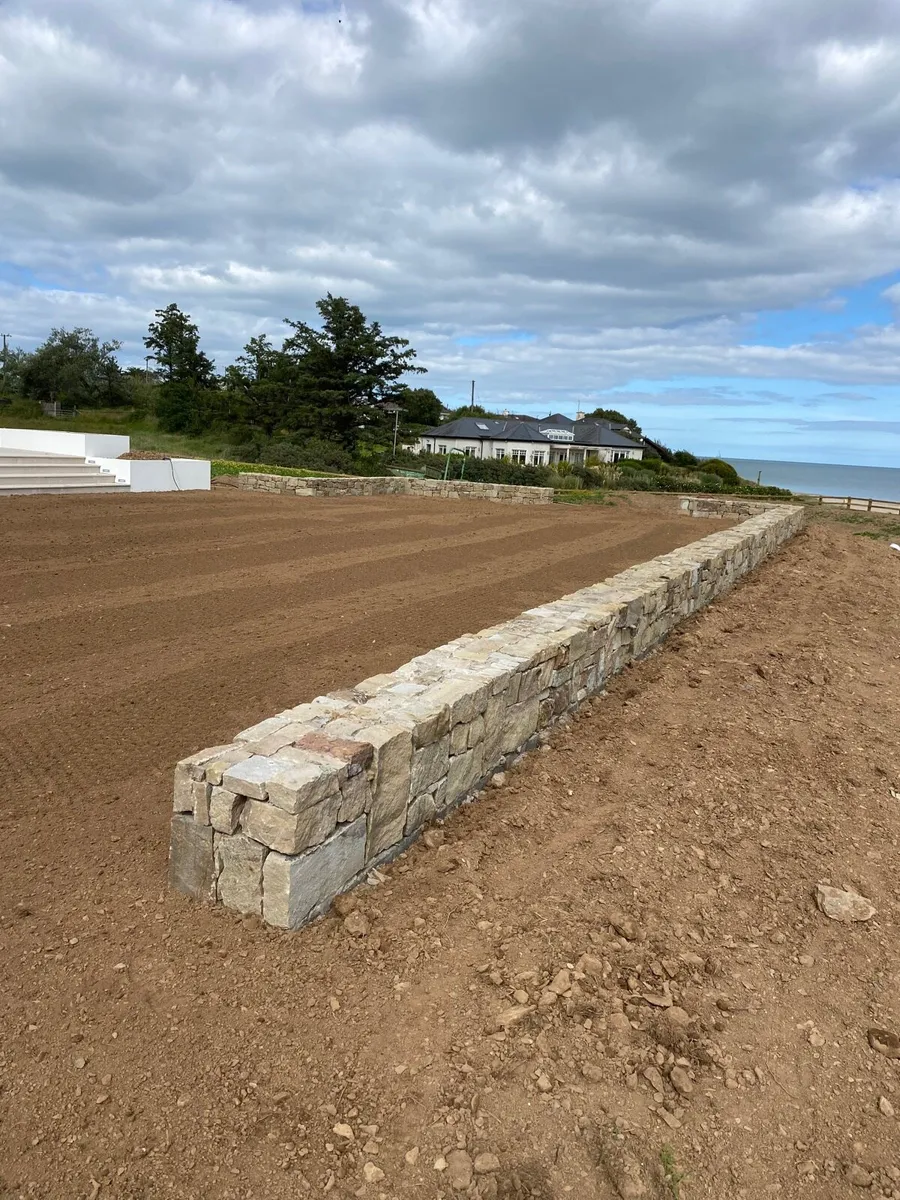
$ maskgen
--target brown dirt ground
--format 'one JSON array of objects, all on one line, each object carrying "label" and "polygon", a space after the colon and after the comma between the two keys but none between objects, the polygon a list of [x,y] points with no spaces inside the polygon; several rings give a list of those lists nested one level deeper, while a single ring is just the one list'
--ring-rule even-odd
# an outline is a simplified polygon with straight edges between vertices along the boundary
[{"label": "brown dirt ground", "polygon": [[[476,611],[490,619],[571,587],[574,549],[633,512],[547,515],[557,559],[549,571],[528,554],[533,578],[477,600],[470,577],[504,550],[521,566],[525,550],[508,511],[460,504],[441,532],[438,501],[413,502],[398,531],[395,502],[363,501],[372,523],[356,537],[332,511],[340,502],[301,502],[317,529],[294,514],[297,500],[210,497],[200,523],[173,499],[142,506],[105,498],[101,532],[46,501],[6,502],[6,653],[4,865],[1,880],[0,1197],[364,1197],[405,1200],[456,1195],[443,1164],[455,1149],[497,1155],[499,1170],[475,1178],[471,1194],[543,1199],[900,1196],[900,1064],[869,1048],[868,1027],[900,1031],[900,962],[898,958],[900,557],[840,521],[819,522],[727,598],[697,618],[488,794],[387,870],[384,882],[356,893],[370,930],[354,938],[336,916],[291,935],[165,894],[164,849],[170,760],[290,700],[302,660],[304,695],[387,666],[459,631]],[[872,899],[878,914],[864,925],[836,925],[814,909],[815,882],[848,883]],[[317,653],[295,627],[294,595],[314,596]],[[363,560],[375,537],[369,586],[342,591],[348,563]],[[496,1016],[521,1001],[538,1007],[501,1034]],[[666,1015],[670,1001],[687,1014],[687,1025]],[[131,520],[107,531],[111,509]],[[353,646],[371,628],[376,647]],[[694,521],[689,538],[716,527]],[[209,696],[207,664],[220,681]]]}]

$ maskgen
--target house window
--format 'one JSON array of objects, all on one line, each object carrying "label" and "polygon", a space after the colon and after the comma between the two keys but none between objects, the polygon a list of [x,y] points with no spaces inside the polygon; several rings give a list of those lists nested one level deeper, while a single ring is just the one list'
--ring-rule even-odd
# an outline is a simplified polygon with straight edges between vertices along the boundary
[{"label": "house window", "polygon": [[446,444],[441,444],[437,446],[438,453],[445,454],[448,452],[448,448]]},{"label": "house window", "polygon": [[495,449],[495,458],[499,460],[503,459],[505,455],[505,451],[501,449]]},{"label": "house window", "polygon": [[532,451],[531,461],[533,465],[543,465],[545,460],[545,452],[541,451]]},{"label": "house window", "polygon": [[527,453],[525,450],[518,450],[514,449],[510,451],[510,457],[513,462],[524,464],[526,463]]},{"label": "house window", "polygon": [[427,441],[424,444],[424,448],[425,452],[432,452],[432,443]]},{"label": "house window", "polygon": [[469,446],[464,448],[464,453],[466,457],[472,456],[477,454],[477,447]]}]

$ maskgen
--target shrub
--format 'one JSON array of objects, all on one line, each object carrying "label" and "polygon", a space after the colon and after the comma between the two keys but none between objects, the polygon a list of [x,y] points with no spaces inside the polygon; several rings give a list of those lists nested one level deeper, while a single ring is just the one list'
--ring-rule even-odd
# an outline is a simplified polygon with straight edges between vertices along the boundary
[{"label": "shrub", "polygon": [[257,435],[244,444],[229,447],[229,457],[242,462],[263,463],[275,466],[305,468],[310,470],[346,474],[355,473],[353,457],[339,444],[323,439],[313,438],[301,443]]},{"label": "shrub", "polygon": [[676,465],[684,467],[695,467],[699,464],[699,460],[695,455],[688,451],[684,450],[679,450],[674,453],[673,458]]},{"label": "shrub", "polygon": [[720,459],[713,458],[704,460],[700,463],[700,468],[703,473],[707,475],[715,475],[729,483],[740,484],[741,481],[737,471],[732,465]]}]

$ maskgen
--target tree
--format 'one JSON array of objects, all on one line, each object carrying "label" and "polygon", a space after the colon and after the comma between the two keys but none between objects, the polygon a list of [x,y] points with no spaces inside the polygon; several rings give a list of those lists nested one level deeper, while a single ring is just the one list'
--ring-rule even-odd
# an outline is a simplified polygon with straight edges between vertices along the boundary
[{"label": "tree", "polygon": [[199,333],[197,325],[190,320],[190,316],[182,312],[173,302],[164,309],[155,310],[156,320],[150,323],[148,335],[143,338],[146,348],[152,351],[165,382],[188,379],[193,380],[201,386],[210,386],[214,377],[214,363],[199,348]]},{"label": "tree", "polygon": [[23,381],[24,373],[30,357],[28,353],[20,348],[8,349],[4,351],[0,348],[0,402],[10,401],[19,397],[23,394]]},{"label": "tree", "polygon": [[414,365],[415,353],[406,339],[384,334],[378,321],[368,322],[360,309],[342,297],[328,295],[315,305],[322,319],[322,329],[316,329],[304,322],[285,320],[294,332],[284,341],[283,352],[290,357],[296,368],[296,403],[291,414],[296,428],[339,442],[349,449],[355,449],[361,429],[383,422],[383,414],[376,406],[387,401],[400,401],[402,375],[424,372],[424,368]]},{"label": "tree", "polygon": [[199,333],[197,325],[173,303],[155,312],[155,321],[151,322],[143,343],[155,356],[158,368],[163,377],[157,401],[157,411],[161,426],[167,431],[199,434],[208,428],[218,414],[213,361],[199,347]]},{"label": "tree", "polygon": [[404,410],[401,420],[407,425],[432,426],[437,425],[440,421],[442,409],[442,403],[433,390],[426,388],[416,388],[404,387],[398,397],[398,402]]},{"label": "tree", "polygon": [[21,368],[21,390],[26,397],[41,402],[57,402],[74,407],[115,406],[127,402],[127,393],[115,354],[121,343],[114,341],[101,343],[89,328],[78,327],[72,330],[53,329],[47,340],[26,358]]},{"label": "tree", "polygon": [[692,453],[686,450],[679,450],[674,453],[673,458],[675,463],[680,466],[688,468],[697,466],[700,460]]},{"label": "tree", "polygon": [[465,404],[451,411],[451,420],[456,420],[465,417],[474,417],[478,416],[496,419],[502,419],[499,414],[487,410],[480,405],[476,404]]},{"label": "tree", "polygon": [[586,414],[586,418],[604,420],[616,425],[622,425],[627,427],[625,431],[626,435],[638,440],[642,439],[643,435],[640,427],[635,420],[626,416],[618,410],[598,408]]},{"label": "tree", "polygon": [[289,355],[274,347],[265,334],[250,339],[235,363],[227,369],[225,379],[230,415],[252,429],[259,429],[270,437],[280,428],[290,425],[293,407],[297,392],[296,367]]}]

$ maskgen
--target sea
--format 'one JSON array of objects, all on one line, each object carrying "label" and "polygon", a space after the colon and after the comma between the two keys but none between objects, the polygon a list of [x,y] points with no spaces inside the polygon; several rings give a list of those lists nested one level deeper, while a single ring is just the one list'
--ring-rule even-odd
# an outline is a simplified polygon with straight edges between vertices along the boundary
[{"label": "sea", "polygon": [[732,464],[742,477],[755,482],[758,476],[763,485],[783,487],[799,493],[840,497],[851,496],[863,499],[887,500],[900,502],[900,467],[880,467],[750,459],[728,457],[727,461]]}]

